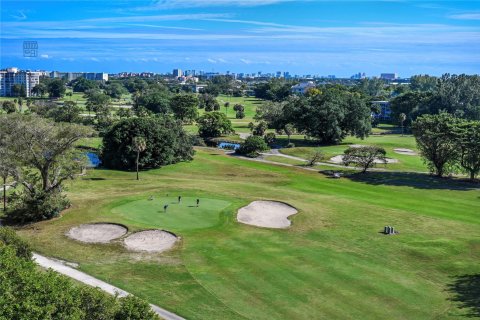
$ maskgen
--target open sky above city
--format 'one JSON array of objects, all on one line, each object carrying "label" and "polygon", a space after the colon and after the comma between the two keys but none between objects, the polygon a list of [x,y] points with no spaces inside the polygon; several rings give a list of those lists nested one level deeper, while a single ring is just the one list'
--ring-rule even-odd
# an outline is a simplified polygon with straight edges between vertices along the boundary
[{"label": "open sky above city", "polygon": [[[480,1],[410,1],[406,0],[368,1],[211,0],[109,1],[33,1],[1,0],[1,68],[13,66],[26,69],[111,72],[130,71],[169,72],[173,67],[220,72],[265,72],[288,71],[293,74],[335,75],[339,77],[347,77],[357,72],[365,72],[369,77],[385,72],[396,72],[402,77],[423,73],[438,75],[445,73],[480,73]],[[23,57],[23,41],[38,41],[38,57]]]}]

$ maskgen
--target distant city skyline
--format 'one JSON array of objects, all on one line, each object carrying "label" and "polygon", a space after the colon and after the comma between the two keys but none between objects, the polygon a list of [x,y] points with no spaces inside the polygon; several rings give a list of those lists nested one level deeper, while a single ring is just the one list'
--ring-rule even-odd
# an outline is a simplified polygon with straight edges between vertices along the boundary
[{"label": "distant city skyline", "polygon": [[[1,68],[12,67],[35,70],[86,72],[143,72],[166,73],[178,68],[184,70],[195,69],[207,72],[264,73],[291,72],[289,74],[349,77],[360,72],[370,77],[386,73],[396,73],[401,77],[422,74],[440,75],[444,73],[456,73],[479,74],[480,69],[480,4],[476,1],[420,1],[398,0],[371,1],[287,0],[221,0],[99,1],[25,1],[1,0]],[[36,41],[38,48],[36,57],[24,56],[23,41]]]}]

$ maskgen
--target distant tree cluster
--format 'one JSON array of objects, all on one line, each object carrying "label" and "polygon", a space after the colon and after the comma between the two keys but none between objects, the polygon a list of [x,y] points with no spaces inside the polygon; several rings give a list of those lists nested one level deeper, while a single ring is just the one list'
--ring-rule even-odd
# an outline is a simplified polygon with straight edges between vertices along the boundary
[{"label": "distant tree cluster", "polygon": [[403,112],[406,116],[406,120],[405,124],[408,128],[414,120],[418,117],[425,114],[437,114],[446,112],[456,116],[456,117],[471,120],[480,120],[480,76],[476,75],[452,75],[446,74],[439,78],[427,76],[415,76],[411,78],[410,91],[393,98],[391,102],[392,117],[397,120]]},{"label": "distant tree cluster", "polygon": [[261,99],[280,102],[284,100],[291,95],[291,88],[294,83],[287,81],[283,79],[272,79],[267,82],[257,84],[254,89],[255,97]]}]

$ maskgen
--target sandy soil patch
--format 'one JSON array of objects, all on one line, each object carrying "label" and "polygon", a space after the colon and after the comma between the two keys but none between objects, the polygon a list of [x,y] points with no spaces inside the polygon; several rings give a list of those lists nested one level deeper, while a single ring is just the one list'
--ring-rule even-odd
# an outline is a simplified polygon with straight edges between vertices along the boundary
[{"label": "sandy soil patch", "polygon": [[352,148],[358,148],[365,147],[368,145],[355,144],[353,144],[351,145],[348,146]]},{"label": "sandy soil patch", "polygon": [[417,152],[414,151],[410,149],[404,148],[395,148],[394,151],[396,153],[404,155],[409,155],[414,156],[418,155]]},{"label": "sandy soil patch", "polygon": [[161,230],[148,230],[135,233],[129,236],[124,240],[124,244],[127,249],[135,251],[156,252],[162,252],[171,249],[175,244],[177,240],[177,237],[171,233]]},{"label": "sandy soil patch", "polygon": [[[343,155],[338,155],[336,156],[331,158],[330,161],[331,162],[341,164],[343,164]],[[388,158],[386,159],[387,163],[387,164],[394,163],[398,163],[398,160],[396,159]],[[375,160],[374,162],[378,164],[384,164],[384,162],[380,160]]]},{"label": "sandy soil patch", "polygon": [[296,209],[284,203],[273,201],[254,201],[247,206],[239,209],[237,216],[237,220],[242,223],[260,227],[275,228],[285,228],[290,227],[291,223],[288,217],[298,212]]},{"label": "sandy soil patch", "polygon": [[83,224],[79,226],[71,228],[66,235],[71,238],[82,242],[89,243],[107,243],[122,236],[126,234],[128,230],[124,227],[120,225],[107,223],[96,223],[94,224]]}]

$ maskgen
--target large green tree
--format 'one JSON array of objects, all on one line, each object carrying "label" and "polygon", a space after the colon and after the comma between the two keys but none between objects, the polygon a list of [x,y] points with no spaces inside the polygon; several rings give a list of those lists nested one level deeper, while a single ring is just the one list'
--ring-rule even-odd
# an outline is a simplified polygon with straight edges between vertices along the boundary
[{"label": "large green tree", "polygon": [[218,137],[222,135],[226,135],[234,132],[231,122],[224,113],[218,112],[208,112],[203,115],[197,120],[197,124],[199,128],[199,135],[205,138]]},{"label": "large green tree", "polygon": [[441,177],[452,170],[455,165],[458,155],[458,147],[455,140],[455,129],[458,124],[458,119],[447,113],[443,113],[435,115],[424,115],[416,119],[412,125],[412,130],[416,140],[418,148],[425,162],[428,166],[431,172],[434,172],[437,176]]},{"label": "large green tree", "polygon": [[198,104],[199,102],[196,96],[192,94],[177,94],[171,99],[170,103],[170,107],[173,112],[175,117],[185,123],[190,123],[194,121],[198,116]]},{"label": "large green tree", "polygon": [[54,79],[50,81],[49,81],[47,85],[47,87],[48,93],[50,98],[58,98],[63,97],[66,91],[65,82],[61,79]]},{"label": "large green tree", "polygon": [[163,114],[167,114],[171,112],[170,103],[170,93],[164,88],[153,88],[139,93],[135,95],[134,104],[134,109],[144,108],[154,113]]},{"label": "large green tree", "polygon": [[90,135],[91,129],[82,126],[63,123],[56,123],[50,120],[31,115],[14,114],[0,117],[0,138],[9,151],[11,156],[10,160],[16,163],[19,169],[17,180],[22,186],[20,192],[14,195],[12,208],[7,212],[10,219],[20,222],[47,219],[58,214],[66,204],[62,191],[62,186],[67,179],[72,179],[84,164],[82,160],[84,157],[82,153],[74,148],[77,141]]},{"label": "large green tree", "polygon": [[183,161],[188,161],[192,159],[194,153],[191,140],[182,127],[181,122],[169,116],[159,116],[153,117],[133,118],[123,119],[113,125],[105,134],[103,138],[102,163],[108,168],[126,170],[136,170],[137,150],[133,141],[135,137],[143,137],[146,147],[139,160],[139,168],[147,169],[154,168]]},{"label": "large green tree", "polygon": [[464,171],[469,174],[470,179],[474,180],[476,176],[480,173],[480,121],[460,121],[454,129],[455,139],[455,143],[458,148],[458,160],[459,164]]},{"label": "large green tree", "polygon": [[359,138],[363,138],[367,136],[371,129],[371,111],[364,98],[358,93],[350,92],[343,88],[334,87],[323,90],[322,93],[309,98],[299,97],[289,100],[284,108],[284,112],[286,119],[285,123],[293,123],[299,132],[304,132],[308,135],[317,139],[323,143],[340,143],[347,135],[353,135]]}]

